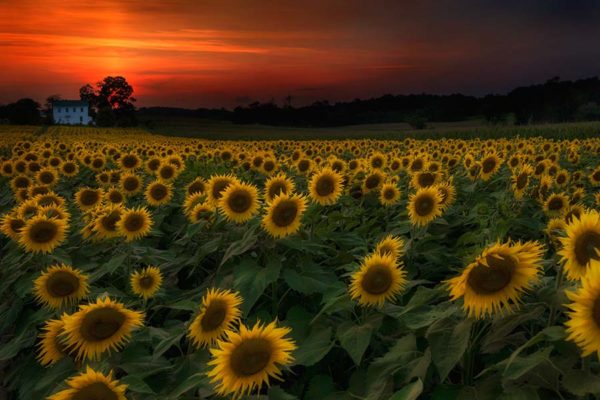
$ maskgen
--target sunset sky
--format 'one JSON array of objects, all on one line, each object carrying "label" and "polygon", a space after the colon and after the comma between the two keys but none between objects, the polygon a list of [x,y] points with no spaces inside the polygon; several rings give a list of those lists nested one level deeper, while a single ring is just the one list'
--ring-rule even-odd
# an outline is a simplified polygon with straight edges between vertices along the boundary
[{"label": "sunset sky", "polygon": [[8,103],[22,97],[31,97],[39,101],[51,94],[59,94],[64,98],[78,98],[78,88],[87,82],[95,82],[108,75],[123,75],[133,85],[139,106],[231,107],[274,98],[279,102],[289,93],[297,106],[319,99],[339,100],[415,92],[484,94],[488,92],[502,92],[519,85],[542,82],[554,76],[569,79],[600,75],[600,1],[506,0],[428,0],[412,1],[390,0],[236,0],[194,1],[172,0],[69,1],[55,0],[0,0],[0,103]]}]

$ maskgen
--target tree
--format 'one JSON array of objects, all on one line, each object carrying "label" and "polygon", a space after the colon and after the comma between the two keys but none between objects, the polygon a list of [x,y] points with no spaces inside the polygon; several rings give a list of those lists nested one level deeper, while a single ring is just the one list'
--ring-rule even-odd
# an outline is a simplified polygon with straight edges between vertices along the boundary
[{"label": "tree", "polygon": [[55,94],[47,97],[45,103],[43,107],[42,112],[44,114],[43,123],[46,124],[52,124],[54,123],[53,116],[53,103],[56,101],[61,100],[61,96],[57,94]]},{"label": "tree", "polygon": [[23,98],[14,103],[8,104],[5,108],[5,114],[11,124],[26,125],[35,125],[40,123],[40,104],[29,98]]},{"label": "tree", "polygon": [[[114,77],[108,76],[101,81],[97,82],[94,87],[90,84],[86,84],[80,88],[80,99],[89,101],[92,116],[97,119],[102,111],[102,123],[107,123],[114,121],[111,125],[126,126],[132,126],[137,124],[134,104],[136,100],[133,96],[134,89],[126,80],[124,77],[118,76]],[[110,113],[114,117],[108,117]]]}]

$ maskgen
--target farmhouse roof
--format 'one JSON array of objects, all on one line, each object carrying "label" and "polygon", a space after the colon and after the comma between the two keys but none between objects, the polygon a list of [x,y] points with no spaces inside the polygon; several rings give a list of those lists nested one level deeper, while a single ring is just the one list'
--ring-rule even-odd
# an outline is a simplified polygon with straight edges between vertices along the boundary
[{"label": "farmhouse roof", "polygon": [[53,106],[57,106],[80,107],[86,107],[89,105],[88,101],[82,100],[58,100],[52,102]]}]

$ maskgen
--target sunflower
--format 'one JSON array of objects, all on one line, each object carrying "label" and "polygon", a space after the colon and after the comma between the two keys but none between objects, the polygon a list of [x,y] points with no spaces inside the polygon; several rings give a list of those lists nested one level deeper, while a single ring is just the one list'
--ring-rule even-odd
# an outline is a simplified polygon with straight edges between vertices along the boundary
[{"label": "sunflower", "polygon": [[515,172],[512,176],[512,189],[516,199],[521,199],[523,196],[523,194],[527,187],[528,186],[530,177],[533,173],[533,169],[530,165],[525,164],[515,170]]},{"label": "sunflower", "polygon": [[88,366],[86,372],[81,374],[66,381],[69,388],[54,394],[47,398],[47,400],[126,400],[125,393],[127,386],[112,378],[112,371],[107,376],[92,369]]},{"label": "sunflower", "polygon": [[406,273],[402,267],[402,264],[397,262],[392,253],[385,252],[383,255],[377,252],[366,257],[358,270],[352,276],[349,290],[352,299],[356,299],[360,305],[367,306],[375,306],[382,307],[386,300],[391,300],[402,291],[407,282],[405,277]]},{"label": "sunflower", "polygon": [[571,310],[567,313],[569,320],[565,323],[567,330],[567,339],[576,343],[581,349],[584,357],[596,352],[600,359],[600,261],[591,260],[588,273],[582,278],[580,287],[575,291],[566,291],[566,295],[572,302],[566,306]]},{"label": "sunflower", "polygon": [[312,200],[321,205],[331,205],[337,202],[342,193],[342,176],[330,168],[326,167],[316,173],[312,176],[308,185],[309,187],[309,193]]},{"label": "sunflower", "polygon": [[174,165],[167,162],[161,162],[161,166],[157,169],[156,174],[160,180],[169,182],[176,179],[179,173],[178,169]]},{"label": "sunflower", "polygon": [[590,184],[593,186],[600,186],[600,166],[590,173],[589,178]]},{"label": "sunflower", "polygon": [[33,292],[37,301],[46,306],[53,309],[59,309],[63,307],[77,302],[89,294],[89,290],[88,281],[88,277],[79,270],[63,264],[51,266],[34,281],[34,287]]},{"label": "sunflower", "polygon": [[472,263],[467,266],[459,276],[446,281],[452,300],[456,300],[462,297],[464,302],[463,307],[470,317],[483,318],[487,315],[512,311],[515,305],[519,303],[522,293],[531,288],[533,283],[539,280],[543,250],[543,246],[536,242],[516,243],[507,242],[502,244],[496,243],[484,250],[482,254]]},{"label": "sunflower", "polygon": [[277,175],[269,178],[265,183],[264,195],[267,202],[271,202],[276,196],[282,193],[285,194],[291,194],[294,190],[294,184],[285,174],[281,173]]},{"label": "sunflower", "polygon": [[18,242],[26,251],[35,253],[39,252],[46,253],[50,253],[65,240],[68,227],[66,221],[56,218],[49,218],[42,216],[34,216],[26,222],[25,226],[21,228]]},{"label": "sunflower", "polygon": [[226,331],[232,330],[239,321],[241,317],[241,312],[239,307],[242,303],[242,299],[237,292],[233,292],[229,290],[210,289],[203,298],[199,313],[192,321],[188,329],[188,336],[196,347],[205,347],[213,345],[219,340],[224,338]]},{"label": "sunflower", "polygon": [[120,204],[124,203],[125,199],[124,195],[119,189],[115,188],[109,188],[105,194],[105,197],[108,202],[117,205],[115,204]]},{"label": "sunflower", "polygon": [[488,180],[500,169],[501,165],[501,160],[496,154],[492,153],[485,156],[480,160],[480,164],[481,168],[479,177],[484,181]]},{"label": "sunflower", "polygon": [[366,176],[363,185],[363,190],[365,193],[376,190],[383,184],[385,178],[383,174],[377,170],[373,170]]},{"label": "sunflower", "polygon": [[400,237],[394,236],[390,234],[386,236],[376,245],[375,252],[380,255],[390,254],[396,260],[403,256],[404,241]]},{"label": "sunflower", "polygon": [[410,220],[413,225],[420,226],[426,225],[436,218],[442,215],[441,199],[439,191],[434,186],[429,188],[424,188],[418,189],[416,193],[410,196],[408,206],[408,212]]},{"label": "sunflower", "polygon": [[140,191],[142,187],[142,182],[139,176],[131,173],[127,173],[120,176],[120,187],[123,193],[127,196],[132,196]]},{"label": "sunflower", "polygon": [[291,331],[290,327],[276,327],[276,321],[264,326],[259,320],[251,330],[242,324],[238,332],[226,331],[227,339],[217,341],[217,347],[210,350],[213,359],[207,364],[213,368],[207,373],[215,387],[217,393],[222,396],[232,394],[234,398],[240,398],[256,389],[260,391],[265,383],[269,386],[269,378],[281,380],[281,366],[287,366],[293,362],[292,352],[296,349],[294,341],[286,337]]},{"label": "sunflower", "polygon": [[64,333],[64,322],[61,320],[48,320],[42,329],[44,331],[40,336],[41,340],[38,345],[39,348],[37,358],[41,365],[45,366],[49,366],[54,364],[64,357],[68,355],[68,350],[60,336]]},{"label": "sunflower", "polygon": [[214,175],[208,180],[207,184],[208,188],[207,192],[209,201],[214,202],[212,203],[217,204],[219,199],[222,197],[222,194],[227,187],[231,184],[239,182],[234,176],[230,175]]},{"label": "sunflower", "polygon": [[548,216],[552,217],[556,217],[564,214],[568,210],[569,204],[569,198],[563,193],[556,193],[549,196],[544,203],[544,211]]},{"label": "sunflower", "polygon": [[70,177],[76,176],[79,172],[79,168],[78,164],[72,161],[66,161],[61,165],[60,170],[63,176]]},{"label": "sunflower", "polygon": [[452,182],[442,182],[444,183],[439,183],[434,186],[437,190],[440,196],[441,201],[440,202],[440,206],[442,209],[442,211],[446,211],[455,201],[456,197],[456,190]]},{"label": "sunflower", "polygon": [[127,170],[131,170],[135,169],[141,165],[141,161],[139,157],[135,154],[131,153],[120,156],[119,163],[122,169]]},{"label": "sunflower", "polygon": [[302,215],[306,209],[306,198],[300,195],[294,195],[280,194],[270,203],[262,220],[262,226],[270,235],[276,238],[284,237],[292,234],[298,231],[300,227]]},{"label": "sunflower", "polygon": [[173,193],[172,184],[159,181],[156,181],[149,184],[146,189],[144,194],[147,202],[152,206],[158,206],[163,204],[167,204],[171,200]]},{"label": "sunflower", "polygon": [[416,189],[429,187],[434,185],[440,180],[441,176],[438,172],[424,171],[420,171],[413,174],[410,183],[411,186]]},{"label": "sunflower", "polygon": [[11,214],[4,215],[0,223],[0,231],[5,235],[15,241],[19,240],[22,228],[26,225],[26,221],[14,213],[9,213]]},{"label": "sunflower", "polygon": [[75,200],[77,205],[81,210],[85,211],[90,210],[94,208],[102,202],[103,194],[102,189],[82,188],[76,192],[75,196]]},{"label": "sunflower", "polygon": [[395,183],[385,183],[381,188],[379,196],[379,202],[384,206],[390,206],[395,204],[399,201],[400,195],[400,191]]},{"label": "sunflower", "polygon": [[123,214],[124,210],[122,206],[118,205],[111,205],[103,208],[94,219],[92,228],[99,239],[108,239],[120,236],[120,232],[117,227],[117,225]]},{"label": "sunflower", "polygon": [[186,186],[186,194],[188,195],[192,195],[198,193],[203,194],[206,190],[207,183],[200,177],[197,177],[191,182]]},{"label": "sunflower", "polygon": [[193,223],[198,223],[201,221],[205,221],[209,223],[213,221],[215,212],[214,206],[210,203],[206,202],[202,202],[197,204],[192,208],[188,214],[188,219]]},{"label": "sunflower", "polygon": [[561,237],[562,248],[558,253],[561,257],[568,278],[572,280],[577,280],[582,278],[586,273],[591,260],[600,260],[600,214],[595,209],[581,214],[580,218],[574,217],[571,223],[566,226],[566,237]]},{"label": "sunflower", "polygon": [[130,281],[133,293],[141,297],[145,300],[154,296],[161,286],[163,278],[159,268],[153,266],[149,266],[138,271],[135,271],[131,274]]},{"label": "sunflower", "polygon": [[65,344],[77,354],[77,359],[85,358],[92,360],[99,359],[103,352],[120,349],[129,338],[133,330],[143,325],[144,313],[130,310],[121,303],[113,301],[107,297],[105,299],[99,298],[93,303],[86,305],[80,305],[79,310],[73,314],[63,316]]},{"label": "sunflower", "polygon": [[43,185],[51,187],[55,185],[58,181],[58,175],[55,169],[50,167],[40,169],[35,175],[36,181]]},{"label": "sunflower", "polygon": [[127,242],[135,240],[148,235],[153,224],[152,218],[146,208],[141,207],[136,209],[128,209],[123,212],[120,219],[117,223],[117,229],[121,235],[125,237]]},{"label": "sunflower", "polygon": [[228,220],[238,223],[242,223],[249,220],[258,212],[260,205],[258,197],[258,190],[255,186],[245,183],[237,182],[231,184],[221,193],[221,197],[218,201],[218,207]]}]

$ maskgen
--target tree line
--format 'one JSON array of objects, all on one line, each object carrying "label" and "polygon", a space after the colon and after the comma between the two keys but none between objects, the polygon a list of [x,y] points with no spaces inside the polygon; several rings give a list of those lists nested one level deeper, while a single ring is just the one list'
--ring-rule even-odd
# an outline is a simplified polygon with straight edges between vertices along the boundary
[{"label": "tree line", "polygon": [[[331,103],[326,100],[315,102],[309,105],[293,107],[293,98],[289,95],[280,105],[273,100],[265,102],[256,101],[232,110],[199,108],[189,109],[166,107],[152,107],[136,109],[132,86],[122,77],[107,77],[94,85],[86,84],[80,90],[80,99],[90,102],[90,113],[97,126],[134,126],[141,120],[150,125],[158,118],[185,117],[229,121],[239,124],[260,124],[280,126],[337,126],[372,123],[409,122],[414,128],[424,128],[428,122],[459,121],[474,118],[483,118],[490,123],[523,125],[533,123],[600,120],[600,81],[598,77],[594,77],[570,81],[555,77],[541,84],[519,87],[505,94],[491,94],[481,97],[460,94],[440,95],[426,94],[394,95],[389,94],[376,98]],[[50,96],[43,106],[31,99],[21,99],[16,102],[0,107],[0,121],[16,124],[30,124],[51,123],[51,104],[59,96]]]}]

